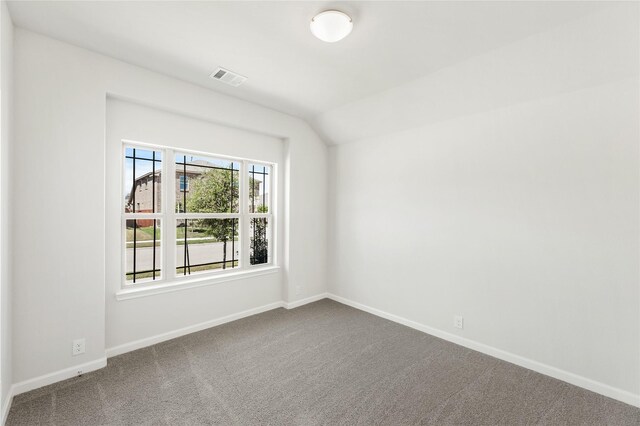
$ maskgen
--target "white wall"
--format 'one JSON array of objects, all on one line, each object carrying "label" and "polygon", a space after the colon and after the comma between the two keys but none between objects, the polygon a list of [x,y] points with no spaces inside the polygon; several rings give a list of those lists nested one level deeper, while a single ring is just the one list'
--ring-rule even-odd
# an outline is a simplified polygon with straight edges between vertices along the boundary
[{"label": "white wall", "polygon": [[[105,356],[107,324],[109,329],[108,342],[114,344],[141,337],[138,329],[125,335],[116,335],[127,326],[112,315],[132,315],[133,306],[147,311],[164,309],[173,296],[180,310],[192,305],[199,312],[195,322],[204,318],[207,301],[214,296],[224,299],[237,296],[230,283],[206,289],[197,289],[141,299],[138,305],[123,300],[117,308],[109,299],[109,311],[105,312],[105,293],[114,284],[106,281],[105,251],[105,125],[107,94],[210,122],[286,139],[283,170],[289,179],[285,184],[283,268],[279,298],[289,301],[305,298],[325,291],[326,248],[327,147],[305,123],[293,117],[226,96],[17,28],[15,35],[15,150],[12,156],[15,196],[13,205],[14,226],[21,234],[14,241],[14,382],[20,382],[89,362],[98,362]],[[245,285],[245,291],[261,289],[261,301],[277,298],[272,282],[266,279]],[[79,336],[87,338],[86,355],[71,357],[71,341]],[[226,314],[219,301],[210,300],[209,320]],[[151,333],[171,331],[177,325],[170,320],[144,330]],[[89,194],[80,200],[77,194]]]},{"label": "white wall", "polygon": [[314,119],[314,125],[321,134],[326,134],[328,142],[339,144],[396,132],[462,116],[552,96],[636,75],[638,66],[633,51],[629,57],[630,44],[637,40],[637,3],[612,2],[601,5],[603,9],[557,27],[509,44],[487,53],[474,56],[462,62],[393,88],[328,111]]},{"label": "white wall", "polygon": [[[358,141],[331,148],[331,189],[336,195],[332,215],[331,265],[335,265],[329,281],[329,291],[350,300],[466,339],[542,364],[599,391],[640,405],[639,169],[640,111],[638,4],[626,4],[473,59],[474,64],[492,64],[489,69],[478,66],[474,80],[489,97],[482,112],[468,104],[448,75],[465,75],[468,63],[430,79],[428,87],[442,87],[443,95],[428,97],[418,90],[406,102],[425,114],[421,126],[418,113],[402,123],[405,129],[379,128],[379,136],[359,134]],[[393,116],[404,111],[411,114],[402,98],[396,98],[399,88],[374,101],[349,107],[357,123],[383,127],[376,118],[383,109]],[[493,100],[509,98],[520,86],[524,68],[530,82],[539,88],[540,95],[496,109]],[[443,121],[431,114],[442,103],[449,112],[450,103],[458,109],[460,116]],[[464,315],[464,330],[453,328],[453,315]],[[504,78],[496,81],[489,71],[497,63]],[[571,70],[574,79],[565,79],[565,70]],[[557,80],[550,71],[552,63],[557,69]],[[449,90],[456,102],[445,98]]]},{"label": "white wall", "polygon": [[[283,163],[284,143],[281,139],[227,127],[115,99],[107,99],[106,173],[106,284],[106,346],[107,350],[171,331],[210,321],[214,312],[221,317],[282,301],[283,276],[281,271],[264,276],[260,276],[141,298],[117,300],[114,294],[121,290],[121,217],[122,199],[122,140],[129,140],[204,152],[254,159],[275,163],[278,174]],[[283,222],[282,218],[284,186],[279,175],[276,195],[280,195],[275,211],[278,234],[278,254],[282,252]]]},{"label": "white wall", "polygon": [[12,315],[11,292],[11,238],[10,215],[11,209],[10,150],[12,138],[13,90],[13,25],[5,2],[2,0],[0,14],[0,47],[1,57],[0,80],[0,110],[1,114],[0,123],[0,237],[1,244],[0,249],[0,421],[1,423],[10,397],[10,388],[12,384],[12,362],[11,345]]},{"label": "white wall", "polygon": [[[130,318],[137,309],[147,312],[173,301],[168,294],[115,304],[105,262],[107,243],[101,224],[106,220],[105,118],[108,95],[198,119],[284,139],[285,190],[281,298],[290,301],[325,292],[327,253],[331,253],[332,293],[573,373],[632,395],[640,394],[640,329],[638,188],[638,4],[625,4],[508,46],[404,86],[348,106],[317,122],[336,142],[359,141],[332,149],[332,163],[327,165],[327,149],[303,121],[19,29],[15,33],[15,148],[11,154],[13,187],[12,227],[21,237],[13,240],[13,382],[20,382],[103,358],[107,347],[152,333],[173,331],[174,320],[129,330],[120,318]],[[180,310],[192,304],[198,313],[192,321],[204,319],[208,297],[234,297],[235,288],[228,285],[172,293]],[[261,281],[265,285],[246,283],[246,290],[262,290],[255,303],[277,298],[274,282]],[[87,354],[71,358],[71,339],[87,337]],[[465,315],[465,329],[459,332],[451,327],[453,314]],[[331,214],[333,242],[327,251],[326,212]],[[223,307],[212,301],[210,319],[227,314]],[[335,175],[330,189],[336,197],[327,198],[327,168]],[[79,202],[88,186],[97,190]]]}]

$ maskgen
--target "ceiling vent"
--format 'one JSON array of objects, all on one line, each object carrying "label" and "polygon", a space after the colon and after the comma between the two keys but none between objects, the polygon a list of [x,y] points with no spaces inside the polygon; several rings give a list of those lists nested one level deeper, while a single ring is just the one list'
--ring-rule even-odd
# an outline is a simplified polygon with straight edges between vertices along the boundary
[{"label": "ceiling vent", "polygon": [[247,77],[238,74],[223,68],[219,67],[209,76],[213,79],[220,81],[235,87],[239,86],[247,80]]}]

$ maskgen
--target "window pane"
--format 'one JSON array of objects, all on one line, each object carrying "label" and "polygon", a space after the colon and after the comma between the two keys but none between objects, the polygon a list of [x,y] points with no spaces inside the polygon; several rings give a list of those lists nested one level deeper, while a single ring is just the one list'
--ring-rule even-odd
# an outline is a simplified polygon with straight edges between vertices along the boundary
[{"label": "window pane", "polygon": [[176,211],[183,213],[239,213],[239,169],[241,164],[237,161],[233,161],[180,153],[175,156],[176,168],[176,180],[175,184],[176,198]]},{"label": "window pane", "polygon": [[125,212],[130,213],[159,213],[161,204],[161,183],[162,153],[158,151],[128,147],[125,150],[124,166],[125,173],[124,180],[123,194],[125,201]]},{"label": "window pane", "polygon": [[269,166],[253,164],[248,164],[249,188],[249,213],[265,213],[269,212],[270,185],[271,175],[271,167]]},{"label": "window pane", "polygon": [[161,279],[160,220],[146,219],[126,220],[126,281],[131,283],[152,280]]},{"label": "window pane", "polygon": [[267,218],[252,218],[250,221],[250,262],[252,265],[261,264],[269,263],[269,234],[270,236],[269,221]]},{"label": "window pane", "polygon": [[239,231],[238,219],[186,219],[177,221],[176,236],[177,251],[176,268],[177,275],[189,275],[200,272],[233,268],[238,266],[240,247],[238,235]]},{"label": "window pane", "polygon": [[183,175],[180,175],[180,191],[188,191],[188,181],[187,176]]}]

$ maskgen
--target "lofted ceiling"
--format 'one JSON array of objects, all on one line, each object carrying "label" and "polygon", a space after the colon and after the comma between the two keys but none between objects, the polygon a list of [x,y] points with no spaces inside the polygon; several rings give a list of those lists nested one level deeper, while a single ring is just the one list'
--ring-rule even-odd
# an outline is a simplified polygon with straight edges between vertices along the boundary
[{"label": "lofted ceiling", "polygon": [[[43,1],[14,2],[8,4],[15,25],[149,69],[310,120],[333,109],[416,79],[461,61],[577,18],[602,6],[593,2],[380,2],[204,2],[166,1],[126,2]],[[315,39],[309,31],[309,21],[319,11],[337,8],[350,14],[355,22],[352,34],[338,43],[328,44]],[[210,79],[209,75],[218,65],[248,76],[248,82],[235,88]]]}]

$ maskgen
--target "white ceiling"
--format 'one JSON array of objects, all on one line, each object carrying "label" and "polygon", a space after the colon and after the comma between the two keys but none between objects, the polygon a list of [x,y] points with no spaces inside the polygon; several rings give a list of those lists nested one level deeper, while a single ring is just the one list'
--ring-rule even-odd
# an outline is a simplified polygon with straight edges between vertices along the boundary
[{"label": "white ceiling", "polygon": [[[71,2],[46,1],[42,2],[8,2],[15,25],[224,93],[308,119],[341,106],[418,78],[487,51],[545,30],[593,11],[602,5],[594,2],[329,2]],[[353,16],[354,29],[351,35],[338,43],[328,44],[315,39],[309,31],[309,20],[318,12],[330,8],[338,8]],[[208,78],[218,65],[248,76],[248,81],[237,89]]]}]

